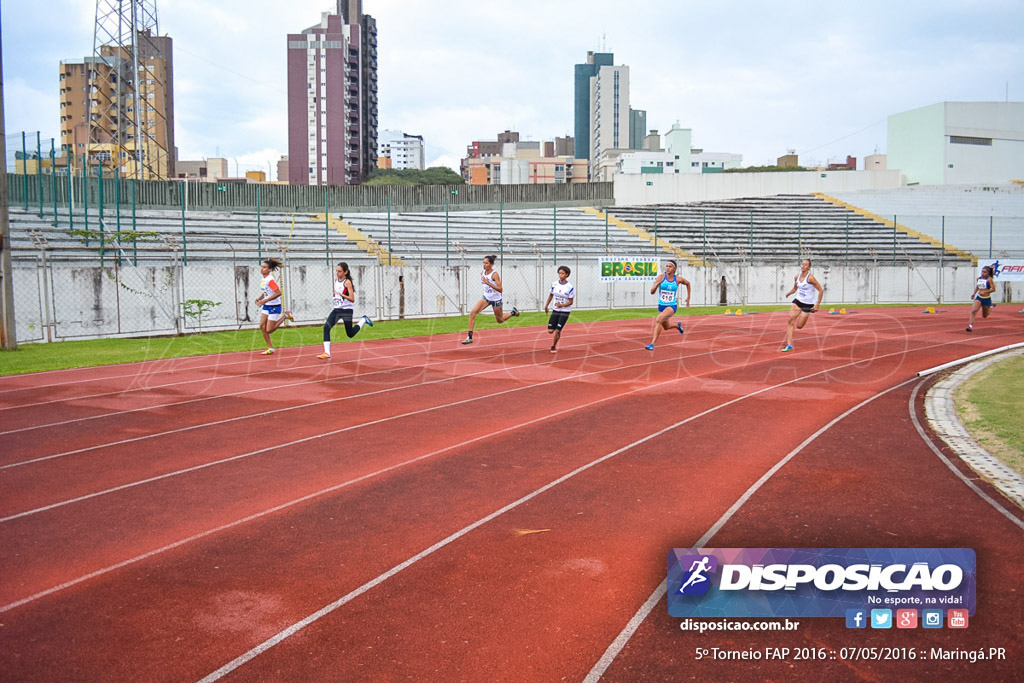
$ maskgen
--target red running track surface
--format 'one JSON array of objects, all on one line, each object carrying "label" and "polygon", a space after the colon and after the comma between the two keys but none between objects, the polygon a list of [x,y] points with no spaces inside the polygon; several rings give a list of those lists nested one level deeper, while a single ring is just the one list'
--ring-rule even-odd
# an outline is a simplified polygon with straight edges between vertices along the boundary
[{"label": "red running track surface", "polygon": [[[1020,321],[989,318],[968,336],[957,318],[921,315],[916,309],[874,309],[844,316],[819,315],[797,335],[795,352],[780,354],[785,314],[689,319],[685,336],[666,333],[654,353],[645,351],[650,320],[569,324],[556,355],[543,328],[488,330],[467,348],[455,336],[340,344],[330,363],[315,360],[316,349],[286,349],[272,357],[236,354],[0,378],[0,671],[13,680],[289,679],[578,680],[601,672],[605,680],[633,680],[927,676],[964,670],[996,681],[1017,675],[1024,651],[1020,638],[1023,528],[973,492],[938,458],[913,424],[922,418],[918,370],[1024,340]],[[974,547],[979,562],[978,611],[967,632],[858,633],[854,639],[837,619],[804,620],[796,634],[684,634],[659,601],[625,639],[622,631],[664,580],[666,550],[694,544],[716,547]],[[816,646],[1008,647],[1004,662],[763,662],[697,662],[692,651],[713,641],[717,647]],[[861,404],[804,447],[721,524],[724,515],[759,479],[822,427]]]}]

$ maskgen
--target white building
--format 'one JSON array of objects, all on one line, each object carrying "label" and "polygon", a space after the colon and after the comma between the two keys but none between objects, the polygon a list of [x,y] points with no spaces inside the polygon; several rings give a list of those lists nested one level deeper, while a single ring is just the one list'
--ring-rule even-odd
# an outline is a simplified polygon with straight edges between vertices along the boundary
[{"label": "white building", "polygon": [[656,174],[685,173],[689,170],[684,167],[678,167],[675,157],[671,152],[644,150],[622,152],[618,157],[615,173],[620,174]]},{"label": "white building", "polygon": [[738,154],[717,152],[705,152],[699,149],[693,149],[690,156],[691,161],[690,165],[692,173],[706,173],[719,172],[726,169],[738,168],[742,168],[742,155]]},{"label": "white building", "polygon": [[423,170],[425,166],[423,137],[418,135],[411,135],[398,130],[384,130],[378,136],[378,157],[388,157],[391,161],[391,168],[398,169],[408,169]]},{"label": "white building", "polygon": [[887,165],[889,169],[898,169],[904,174],[907,184],[936,185],[949,184],[1001,183],[1024,178],[1024,102],[941,102],[888,117]]},{"label": "white building", "polygon": [[628,149],[630,141],[629,70],[629,66],[603,66],[598,69],[596,75],[590,78],[590,139],[589,162],[592,181],[610,181],[615,168],[613,164],[607,162],[607,150]]}]

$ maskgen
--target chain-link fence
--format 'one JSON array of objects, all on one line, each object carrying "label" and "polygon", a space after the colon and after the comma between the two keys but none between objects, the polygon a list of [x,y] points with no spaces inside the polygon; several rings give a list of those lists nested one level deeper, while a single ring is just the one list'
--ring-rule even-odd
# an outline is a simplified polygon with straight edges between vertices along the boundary
[{"label": "chain-link fence", "polygon": [[[95,246],[55,258],[45,248],[17,250],[13,264],[17,340],[22,342],[104,337],[161,335],[256,327],[260,312],[255,305],[261,278],[255,259],[229,253],[192,251],[186,263],[181,250],[166,247],[137,249],[134,257],[126,246],[111,245],[101,266]],[[356,285],[356,311],[383,320],[465,315],[481,295],[480,262],[464,253],[448,262],[425,258],[389,266],[370,259],[345,257]],[[977,276],[977,268],[968,264],[916,266],[906,261],[898,264],[882,261],[869,265],[815,264],[813,271],[825,288],[824,306],[863,303],[937,303],[968,302]],[[680,264],[680,275],[691,282],[691,306],[718,305],[740,306],[784,303],[799,267],[791,265],[733,263],[690,266]],[[292,243],[290,250],[266,254],[284,261],[279,276],[286,304],[300,324],[319,324],[331,310],[333,266],[322,251],[305,250]],[[558,262],[571,268],[576,291],[575,309],[643,308],[657,305],[648,281],[601,283],[600,257],[566,251]],[[496,265],[503,279],[505,302],[524,311],[543,311],[551,283],[557,278],[556,266],[544,254],[506,256]],[[1024,299],[1024,284],[1002,283],[995,296],[997,303]]]}]

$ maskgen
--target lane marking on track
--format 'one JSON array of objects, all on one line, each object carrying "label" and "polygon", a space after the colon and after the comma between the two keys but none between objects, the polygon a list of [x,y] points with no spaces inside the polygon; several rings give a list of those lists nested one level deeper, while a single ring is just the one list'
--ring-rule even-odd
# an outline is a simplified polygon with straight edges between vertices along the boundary
[{"label": "lane marking on track", "polygon": [[[364,363],[416,356],[430,355],[430,351],[420,350],[415,352],[350,359],[328,365],[321,362],[292,366],[241,375],[229,375],[217,377],[204,377],[143,387],[127,388],[91,394],[86,394],[8,406],[0,407],[0,412],[10,410],[18,410],[40,406],[113,396],[123,396],[136,392],[149,392],[172,387],[178,387],[191,384],[210,383],[218,381],[239,380],[247,381],[251,378],[266,375],[304,370],[312,368],[333,369],[352,363]],[[325,382],[342,379],[352,380],[375,374],[393,372],[409,368],[391,368],[352,375],[341,375],[279,386],[284,387]],[[588,338],[616,334],[615,330],[591,334]],[[464,357],[448,359],[437,363],[454,362],[468,359]],[[517,340],[503,342],[494,346],[505,347],[521,340]],[[492,356],[472,357],[481,360],[500,356],[506,354],[493,354]],[[218,394],[214,396],[229,396],[234,394]]]},{"label": "lane marking on track", "polygon": [[[251,451],[154,476],[61,501],[0,518],[0,523],[4,523],[50,510],[154,482],[205,469],[213,466],[245,459],[256,455],[366,427],[512,393],[602,374],[708,355],[712,352],[703,352],[685,356],[677,356],[656,361],[650,361],[573,375],[520,386],[488,394],[468,398],[369,421],[279,444],[272,445]],[[900,351],[855,361],[836,368],[843,368],[887,357],[908,353],[906,348]],[[360,396],[373,395],[408,388],[401,386],[367,393]],[[616,355],[624,352],[610,352],[605,354],[593,354],[587,358],[594,358],[609,355]],[[720,370],[716,369],[702,375],[688,375],[685,379],[707,376]],[[451,381],[450,377],[411,386]],[[759,343],[742,347],[730,347],[730,351],[739,348],[752,348],[763,345]],[[756,362],[757,365],[776,360],[773,356]],[[512,368],[535,367],[539,364],[532,363]],[[477,374],[506,370],[506,368],[483,371]],[[822,352],[820,348],[798,353]],[[923,348],[946,345],[945,343]],[[292,406],[292,410],[304,406]],[[344,400],[344,397],[330,400]]]},{"label": "lane marking on track", "polygon": [[[103,366],[89,366],[5,376],[19,378],[44,376],[48,377],[56,373],[80,373],[105,367],[114,368],[123,368],[129,366],[150,366],[160,364],[178,365],[174,361],[181,361],[180,365],[186,365],[188,361],[221,355],[242,357],[244,360],[223,361],[190,367],[168,367],[138,372],[68,380],[49,384],[0,388],[0,395],[20,391],[24,391],[125,378],[146,377],[151,375],[232,366],[230,365],[252,364],[253,357],[258,351],[232,351],[221,354],[208,354],[146,360]],[[461,332],[451,333],[443,333],[413,337],[400,337],[359,341],[354,344],[361,350],[377,350],[383,346],[393,349],[416,344],[416,339],[441,340],[450,335],[456,336],[456,342]],[[648,318],[628,318],[613,320],[598,320],[576,323],[580,327],[644,321]],[[507,338],[514,332],[541,329],[547,329],[539,326],[532,325],[502,329],[496,328],[486,328],[485,333],[502,332]],[[317,345],[303,345],[294,347],[283,347],[288,350],[317,349]],[[451,349],[443,348],[437,351],[457,350],[457,346],[453,344]],[[4,381],[4,376],[0,376],[0,382]],[[695,318],[706,316],[691,316]],[[422,342],[427,344],[434,342]]]},{"label": "lane marking on track", "polygon": [[[166,403],[105,413],[55,422],[29,426],[0,432],[0,435],[13,434],[99,419],[103,419],[164,408],[234,397],[269,391],[277,391],[298,386],[304,386],[334,382],[353,382],[372,375],[421,370],[451,363],[483,361],[513,355],[529,353],[535,354],[541,349],[537,348],[509,354],[505,352],[484,356],[462,357],[452,358],[425,364],[371,371],[359,374],[338,376],[269,386]],[[562,362],[570,362],[578,359],[562,357],[538,363],[528,363],[510,368],[494,368],[484,371],[412,385],[402,385],[393,389],[409,388],[467,377],[504,370],[551,365]],[[624,351],[601,354],[588,354],[588,358],[598,357],[628,352]],[[583,342],[569,346],[573,348],[590,346]],[[389,356],[378,358],[384,360],[394,357]]]},{"label": "lane marking on track", "polygon": [[917,373],[917,377],[925,377],[949,368],[1010,350],[1024,347],[1024,342],[1009,345],[996,349],[990,350],[976,354],[924,370]]},{"label": "lane marking on track", "polygon": [[[434,544],[283,630],[201,679],[200,683],[212,683],[242,666],[286,639],[416,563],[487,523],[584,472],[620,454],[667,433],[683,425],[729,406],[775,389],[854,365],[863,361],[854,361],[756,390],[703,411],[659,430],[581,466],[465,527]],[[910,379],[879,393],[845,412],[810,437],[765,474],[720,519],[697,544],[698,548],[710,537],[753,493],[801,449],[844,417],[882,395],[914,380]],[[646,613],[637,622],[637,626],[659,599],[653,595],[643,606],[650,605]],[[959,342],[948,342],[924,347],[918,350],[933,348]],[[873,360],[909,352],[902,352],[877,356]],[[666,590],[664,580],[659,589],[662,593]]]},{"label": "lane marking on track", "polygon": [[[733,504],[695,543],[694,547],[703,548],[757,491],[776,473],[805,448],[843,419],[880,397],[912,382],[917,378],[912,378],[876,394],[849,409],[829,422],[811,435],[769,469],[736,500]],[[651,612],[667,593],[667,583],[664,579],[651,595],[641,606],[595,664],[584,679],[585,683],[593,683],[599,680]]]},{"label": "lane marking on track", "polygon": [[[352,485],[381,475],[446,452],[528,426],[639,392],[680,381],[681,378],[676,378],[599,399],[509,427],[456,444],[442,448],[335,485],[212,529],[98,570],[4,606],[0,607],[1,613],[96,577],[136,563],[167,551],[201,539],[216,533],[263,517],[273,513]],[[838,367],[847,367],[856,363]]]},{"label": "lane marking on track", "polygon": [[[539,363],[527,363],[517,366],[490,369],[453,377],[449,377],[408,385],[403,385],[361,394],[356,394],[254,413],[164,431],[76,449],[22,461],[0,465],[1,470],[37,463],[81,453],[144,440],[242,420],[254,418],[341,401],[406,389],[410,389],[437,383],[450,382],[491,373],[552,365],[562,362],[570,362],[578,359],[564,357]],[[63,422],[27,427],[0,433],[0,435],[43,429],[49,427],[143,411],[197,401],[202,401],[235,396],[245,392],[240,392],[196,399],[169,404],[134,409],[70,420]],[[678,357],[677,360],[733,351],[756,348],[765,342],[759,342],[754,344],[718,349],[713,348],[704,353]],[[836,334],[830,330],[824,335],[816,335],[810,338],[818,341],[826,340],[831,336],[845,336],[861,334],[862,330],[851,330]],[[621,354],[634,353],[634,348],[600,354],[588,354],[586,359],[614,356]],[[457,359],[419,366],[412,366],[412,369],[423,369],[461,360]],[[363,377],[380,372],[392,372],[408,368],[381,370],[347,378]],[[503,353],[489,356],[476,357],[475,360],[485,360],[509,355]],[[797,356],[815,351],[822,352],[822,347],[796,352]],[[572,344],[568,348],[589,347],[589,342],[583,341],[577,344]],[[674,359],[663,359],[652,363],[670,362]],[[249,391],[266,391],[272,388],[261,388]],[[537,354],[535,349],[524,353]],[[681,348],[686,341],[675,344]],[[639,367],[645,364],[624,367]],[[282,388],[294,385],[282,385]],[[586,375],[576,375],[581,378]]]},{"label": "lane marking on track", "polygon": [[914,388],[909,401],[909,413],[916,430],[921,438],[935,455],[965,484],[977,495],[1018,527],[1024,530],[1024,522],[987,494],[964,474],[935,444],[926,432],[917,417],[915,407],[916,398],[921,386],[928,380],[922,379]]}]

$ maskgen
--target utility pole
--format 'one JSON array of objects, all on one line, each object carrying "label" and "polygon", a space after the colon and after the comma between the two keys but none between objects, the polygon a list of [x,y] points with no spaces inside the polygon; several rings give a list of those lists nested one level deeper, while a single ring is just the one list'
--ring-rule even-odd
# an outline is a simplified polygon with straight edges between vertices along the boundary
[{"label": "utility pole", "polygon": [[14,318],[14,306],[9,219],[9,208],[6,161],[5,122],[4,116],[2,50],[2,30],[0,30],[0,159],[4,159],[4,167],[0,176],[0,348],[13,351],[17,348]]}]

